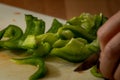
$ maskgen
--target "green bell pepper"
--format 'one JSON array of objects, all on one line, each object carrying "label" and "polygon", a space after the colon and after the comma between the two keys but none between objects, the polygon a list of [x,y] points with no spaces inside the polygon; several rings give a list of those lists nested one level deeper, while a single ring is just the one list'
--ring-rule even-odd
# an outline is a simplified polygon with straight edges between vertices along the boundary
[{"label": "green bell pepper", "polygon": [[[79,16],[71,19],[67,21],[64,25],[61,23],[56,19],[54,19],[52,25],[49,30],[45,32],[45,23],[42,19],[38,19],[38,18],[31,15],[25,15],[26,27],[24,34],[21,29],[18,27],[14,25],[11,25],[4,29],[5,30],[0,31],[0,48],[13,49],[18,49],[25,50],[27,54],[29,54],[30,55],[26,58],[18,59],[12,59],[16,62],[22,64],[28,64],[37,66],[38,64],[38,71],[35,72],[30,78],[30,80],[37,80],[37,79],[45,76],[47,69],[46,71],[45,63],[43,59],[50,55],[64,59],[68,61],[76,63],[81,62],[88,58],[89,56],[98,51],[99,51],[99,42],[98,42],[96,33],[99,28],[99,27],[108,19],[101,14],[101,13],[97,15],[93,15],[86,13],[84,13]],[[8,38],[5,40],[4,36]]]},{"label": "green bell pepper", "polygon": [[61,47],[55,47],[51,50],[50,55],[59,57],[71,62],[78,63],[76,62],[81,62],[91,55],[91,54],[95,53],[99,50],[99,46],[97,42],[97,40],[95,40],[91,43],[89,44],[85,39],[79,38],[73,38],[70,40],[68,41],[70,42],[66,41],[68,42],[64,44],[67,44]]},{"label": "green bell pepper", "polygon": [[38,80],[40,78],[44,77],[46,75],[47,69],[45,65],[45,63],[43,59],[39,57],[26,57],[28,58],[16,59],[14,58],[11,60],[19,64],[30,64],[38,67],[38,69],[34,74],[30,76],[29,80]]},{"label": "green bell pepper", "polygon": [[90,72],[95,76],[100,78],[104,78],[102,74],[101,75],[100,70],[99,72],[96,65],[94,66],[90,69]]},{"label": "green bell pepper", "polygon": [[[97,31],[102,24],[108,19],[101,14],[101,13],[97,15],[93,15],[86,13],[81,14],[80,16],[72,18],[73,19],[68,20],[66,24],[64,25],[62,26],[64,27],[59,28],[58,32],[55,34],[58,34],[60,38],[61,39],[57,41],[52,45],[54,45],[52,51],[51,49],[50,55],[62,58],[71,62],[80,62],[84,60],[92,54],[94,53],[98,53],[96,52],[99,51],[100,47],[99,46],[99,42],[97,40]],[[62,41],[65,41],[63,42],[62,43],[61,45],[61,40]]]},{"label": "green bell pepper", "polygon": [[62,28],[62,23],[60,23],[57,19],[53,19],[53,20],[52,24],[50,28],[47,32],[48,33],[56,33],[61,26]]},{"label": "green bell pepper", "polygon": [[1,48],[12,49],[19,49],[19,46],[17,45],[19,40],[23,34],[22,30],[17,26],[15,25],[10,25],[1,31],[0,32],[0,40],[1,38],[0,42],[0,46]]},{"label": "green bell pepper", "polygon": [[36,47],[36,43],[35,36],[43,34],[45,31],[45,22],[42,20],[32,16],[33,15],[25,15],[26,25],[25,33],[23,35],[19,41],[19,44],[18,44],[21,48],[26,49],[35,48]]}]

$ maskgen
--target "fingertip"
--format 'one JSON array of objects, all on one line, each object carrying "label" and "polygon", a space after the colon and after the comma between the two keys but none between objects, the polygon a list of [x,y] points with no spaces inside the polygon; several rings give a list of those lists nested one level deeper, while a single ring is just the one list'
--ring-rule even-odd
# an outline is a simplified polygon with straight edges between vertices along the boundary
[{"label": "fingertip", "polygon": [[114,80],[120,80],[120,62],[115,72],[114,78],[116,79]]},{"label": "fingertip", "polygon": [[102,51],[100,54],[100,59],[99,57],[100,65],[100,71],[103,75],[103,77],[104,77],[111,80],[111,79],[114,80],[112,79],[113,75],[112,72],[113,74],[113,68],[112,70],[113,66],[112,64],[111,66],[111,62],[108,57],[107,59],[106,57],[106,53]]},{"label": "fingertip", "polygon": [[100,46],[100,50],[103,51],[104,47],[104,43],[103,45],[104,41],[103,39],[104,39],[102,35],[100,28],[97,33],[97,38]]}]

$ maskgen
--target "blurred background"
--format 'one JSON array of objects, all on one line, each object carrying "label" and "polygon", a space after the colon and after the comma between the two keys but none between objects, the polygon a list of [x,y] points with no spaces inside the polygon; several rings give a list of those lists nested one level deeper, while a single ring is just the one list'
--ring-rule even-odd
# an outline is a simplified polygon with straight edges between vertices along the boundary
[{"label": "blurred background", "polygon": [[93,14],[96,14],[101,12],[102,13],[106,16],[109,17],[116,13],[119,9],[120,11],[120,0],[0,0],[0,3],[3,3],[14,6],[25,9],[40,13],[56,17],[64,19],[69,19],[75,16],[79,16],[81,13],[86,12]]}]

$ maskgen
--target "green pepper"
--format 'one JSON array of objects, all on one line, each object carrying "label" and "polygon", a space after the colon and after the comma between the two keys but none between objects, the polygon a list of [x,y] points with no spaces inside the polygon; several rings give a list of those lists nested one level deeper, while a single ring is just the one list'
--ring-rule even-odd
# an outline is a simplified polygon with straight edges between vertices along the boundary
[{"label": "green pepper", "polygon": [[21,48],[25,49],[36,48],[36,43],[35,36],[43,34],[45,31],[45,22],[42,20],[32,16],[33,15],[25,15],[26,25],[25,33],[23,35],[19,41],[19,44],[18,44]]},{"label": "green pepper", "polygon": [[56,33],[61,26],[62,28],[62,23],[60,23],[57,19],[53,19],[53,20],[52,24],[50,28],[47,32],[48,33]]},{"label": "green pepper", "polygon": [[36,41],[39,42],[47,42],[52,46],[53,45],[55,41],[59,39],[59,36],[57,34],[51,33],[47,33],[40,35],[36,36]]},{"label": "green pepper", "polygon": [[62,58],[68,61],[73,62],[75,63],[80,62],[84,60],[92,54],[98,51],[99,50],[99,46],[97,42],[97,40],[94,40],[92,43],[88,44],[88,43],[85,39],[79,38],[72,38],[68,43],[64,43],[67,44],[61,47],[55,47],[51,50],[50,55]]},{"label": "green pepper", "polygon": [[33,54],[34,55],[42,57],[44,57],[48,56],[53,46],[52,46],[56,40],[58,40],[59,37],[55,34],[53,33],[47,33],[40,35],[36,36],[37,46],[37,47],[38,48],[34,49]]},{"label": "green pepper", "polygon": [[22,30],[17,26],[15,25],[9,25],[9,26],[4,29],[5,30],[0,31],[0,36],[1,40],[0,41],[0,47],[10,49],[18,49],[19,48],[18,45],[17,45],[19,40],[23,34]]},{"label": "green pepper", "polygon": [[94,66],[90,69],[90,72],[95,76],[100,78],[104,78],[102,74],[101,75],[100,70],[99,72],[96,65]]},{"label": "green pepper", "polygon": [[55,42],[52,47],[55,48],[60,48],[65,46],[69,41],[70,40],[65,40],[59,39],[56,41]]},{"label": "green pepper", "polygon": [[45,31],[45,23],[42,19],[38,19],[38,18],[31,15],[25,15],[26,25],[25,34],[24,32],[24,37],[26,37],[28,35],[39,35],[44,33]]},{"label": "green pepper", "polygon": [[60,28],[59,29],[57,33],[62,41],[65,41],[60,45],[61,42],[60,41],[56,41],[53,45],[54,45],[52,51],[51,49],[50,55],[56,56],[62,58],[71,62],[80,62],[84,60],[88,57],[94,53],[95,53],[100,50],[99,45],[99,44],[97,40],[97,34],[96,36],[97,31],[102,24],[108,19],[101,14],[101,13],[98,15],[93,15],[86,13],[82,13],[84,14],[79,15],[81,16],[75,17],[67,21],[67,23]]},{"label": "green pepper", "polygon": [[30,76],[29,80],[38,80],[40,78],[44,77],[47,71],[47,69],[45,65],[45,63],[43,59],[39,57],[26,57],[28,58],[17,59],[13,58],[12,61],[13,61],[20,64],[28,64],[33,65],[38,67],[38,69],[34,74]]},{"label": "green pepper", "polygon": [[93,36],[97,36],[96,33],[98,29],[107,19],[105,16],[104,17],[102,13],[94,15],[92,15],[88,13],[82,13],[81,15],[77,17],[73,17],[73,18],[67,21],[67,23],[74,26],[78,26],[84,29],[85,32]]},{"label": "green pepper", "polygon": [[60,29],[58,30],[58,34],[64,39],[71,39],[73,37],[81,37],[86,39],[90,42],[95,39],[96,39],[96,36],[94,36],[88,33],[82,28],[78,26],[69,25],[65,25]]},{"label": "green pepper", "polygon": [[35,56],[44,58],[49,55],[51,48],[50,44],[47,42],[43,42],[39,43],[39,46],[33,51],[33,55],[31,56]]},{"label": "green pepper", "polygon": [[82,13],[81,15],[77,17],[73,17],[73,18],[67,21],[66,25],[64,25],[63,29],[58,33],[62,36],[64,36],[66,35],[62,33],[65,33],[66,30],[69,30],[73,32],[73,34],[75,34],[74,38],[75,37],[80,37],[85,39],[89,42],[91,42],[96,39],[97,36],[96,33],[99,28],[99,26],[100,28],[103,23],[104,25],[104,22],[108,19],[101,13],[96,15],[92,15],[88,13]]},{"label": "green pepper", "polygon": [[2,37],[2,39],[4,38],[5,39],[5,37],[10,38],[6,40],[2,40],[0,42],[1,45],[0,46],[1,47],[9,49],[25,49],[34,48],[36,47],[36,43],[35,36],[38,35],[43,34],[45,30],[45,22],[42,20],[32,16],[33,15],[25,15],[26,25],[27,26],[25,30],[25,33],[23,34],[22,30],[18,27],[14,25],[10,25],[6,28],[4,30],[0,31],[0,40]]},{"label": "green pepper", "polygon": [[[30,80],[37,80],[37,79],[42,77],[45,76],[46,72],[46,69],[44,61],[41,57],[44,56],[48,53],[46,50],[49,49],[49,44],[44,44],[43,46],[40,42],[39,45],[36,40],[36,36],[39,35],[43,34],[45,30],[45,24],[43,20],[37,18],[32,16],[33,15],[25,15],[26,24],[26,28],[24,34],[23,34],[22,30],[18,27],[14,25],[10,25],[6,28],[4,30],[0,31],[0,40],[1,38],[0,45],[1,43],[0,47],[6,48],[9,49],[20,49],[24,50],[23,49],[27,50],[27,54],[29,51],[31,57],[24,58],[18,59],[13,59],[15,62],[23,64],[28,64],[38,66],[39,68],[32,76],[31,74]],[[4,40],[2,39],[5,37],[10,38],[6,40]],[[44,55],[43,54],[37,55],[39,54],[39,51],[41,51],[40,53],[44,53]],[[42,49],[42,51],[41,50],[38,49]]]},{"label": "green pepper", "polygon": [[[45,23],[42,19],[38,19],[38,18],[31,15],[25,15],[26,24],[26,28],[24,34],[20,28],[12,25],[12,26],[0,31],[0,47],[10,49],[19,49],[23,50],[23,49],[30,55],[26,58],[17,59],[13,59],[15,62],[23,64],[29,64],[34,65],[39,67],[37,71],[30,77],[30,80],[37,80],[37,79],[42,77],[45,76],[47,69],[46,71],[45,63],[43,59],[50,55],[58,57],[74,63],[81,62],[88,58],[89,56],[98,51],[99,51],[99,44],[98,42],[96,33],[99,28],[99,27],[108,19],[101,14],[97,15],[92,15],[85,13],[84,13],[77,17],[75,17],[69,20],[63,25],[56,19],[54,19],[52,25],[50,29],[45,33]],[[4,40],[3,40],[3,37],[7,37],[10,39]]]}]

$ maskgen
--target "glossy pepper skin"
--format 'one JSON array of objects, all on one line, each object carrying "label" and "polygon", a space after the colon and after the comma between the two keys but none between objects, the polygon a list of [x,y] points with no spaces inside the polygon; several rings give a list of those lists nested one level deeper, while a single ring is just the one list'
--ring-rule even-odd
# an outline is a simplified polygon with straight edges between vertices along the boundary
[{"label": "glossy pepper skin", "polygon": [[[39,78],[43,77],[46,73],[46,69],[44,61],[41,57],[42,55],[43,57],[42,53],[43,53],[49,48],[49,44],[43,45],[41,44],[40,46],[40,43],[38,44],[36,40],[36,36],[39,35],[43,34],[45,30],[45,22],[43,20],[39,19],[38,18],[31,15],[25,15],[26,27],[24,34],[21,29],[18,26],[14,25],[10,25],[1,31],[0,32],[0,47],[3,48],[11,50],[11,49],[14,50],[18,49],[26,51],[26,53],[31,53],[30,56],[26,57],[27,58],[15,59],[11,59],[15,62],[23,64],[27,64],[34,65],[39,67],[37,71],[32,75],[31,75],[29,80],[37,80]],[[41,49],[44,50],[40,52],[42,54],[39,54],[39,52],[41,50],[37,50],[40,48]],[[7,40],[4,39],[8,38],[7,39]],[[39,45],[39,48],[38,47]]]},{"label": "glossy pepper skin", "polygon": [[[18,62],[16,63],[35,65],[35,66],[38,65],[39,67],[39,68],[30,78],[30,80],[36,80],[40,78],[45,76],[46,72],[46,66],[45,68],[44,58],[47,58],[49,55],[61,58],[68,61],[76,63],[81,62],[88,58],[89,56],[98,51],[99,51],[99,42],[97,41],[97,37],[96,33],[98,29],[98,28],[108,19],[101,14],[101,13],[97,15],[92,15],[85,13],[84,13],[77,17],[75,17],[67,21],[64,25],[55,19],[53,21],[51,28],[47,31],[45,33],[45,23],[42,19],[38,19],[38,18],[31,15],[25,15],[26,27],[25,32],[23,33],[19,30],[22,34],[20,36],[17,32],[18,28],[11,30],[12,29],[4,30],[0,31],[0,39],[7,33],[9,33],[16,32],[16,34],[18,34],[17,38],[13,35],[12,36],[7,34],[7,36],[10,36],[10,39],[8,40],[13,41],[18,43],[16,45],[16,43],[12,46],[6,44],[6,47],[1,41],[1,43],[0,47],[2,48],[13,49],[17,49],[13,47],[15,47],[15,45],[18,49],[25,50],[28,55],[29,53],[29,56],[25,58],[17,59],[13,59],[13,61]],[[7,40],[6,40],[6,42],[10,42]],[[13,38],[15,37],[15,39]],[[13,44],[12,42],[11,44]]]},{"label": "glossy pepper skin", "polygon": [[35,56],[44,57],[44,58],[49,55],[50,52],[53,47],[53,45],[59,38],[59,37],[56,33],[59,29],[60,28],[61,28],[63,24],[58,21],[57,19],[53,19],[53,21],[50,28],[49,28],[47,32],[46,30],[46,33],[39,35],[36,36],[37,46],[38,46],[33,52],[33,56]]},{"label": "glossy pepper skin", "polygon": [[104,78],[102,74],[101,75],[100,70],[99,72],[96,65],[94,66],[90,69],[90,71],[95,77]]},{"label": "glossy pepper skin", "polygon": [[27,58],[17,59],[13,59],[13,61],[14,61],[21,64],[28,64],[36,66],[38,66],[38,70],[32,75],[30,76],[29,80],[36,80],[40,78],[44,77],[47,71],[47,68],[45,67],[45,63],[43,59],[42,59],[44,55],[48,53],[49,44],[44,45],[40,43],[39,44],[37,40],[36,42],[36,36],[43,34],[44,34],[45,30],[45,22],[42,20],[35,17],[31,15],[25,15],[26,24],[26,28],[24,33],[20,40],[19,39],[19,44],[17,45],[21,46],[19,47],[26,50],[26,54],[27,53],[29,54],[30,52],[30,56],[26,57]]},{"label": "glossy pepper skin", "polygon": [[80,37],[86,39],[89,43],[96,39],[97,36],[96,33],[98,29],[98,28],[108,19],[101,14],[101,13],[96,15],[92,15],[88,13],[82,13],[80,16],[74,17],[66,22],[65,26],[64,24],[63,27],[60,29],[59,29],[57,33],[64,39],[71,39],[73,37]]},{"label": "glossy pepper skin", "polygon": [[64,25],[57,20],[58,19],[53,19],[53,21],[50,28],[47,32],[48,33],[56,33],[57,32],[59,28],[63,26]]},{"label": "glossy pepper skin", "polygon": [[14,25],[10,25],[4,29],[5,30],[0,31],[0,39],[4,38],[3,37],[5,38],[6,36],[7,40],[1,40],[0,42],[1,45],[0,45],[2,48],[15,49],[25,49],[34,48],[36,47],[36,43],[35,36],[38,35],[43,34],[45,30],[45,22],[43,20],[36,18],[38,17],[34,17],[31,15],[25,15],[26,27],[24,34],[23,32],[18,26]]},{"label": "glossy pepper skin", "polygon": [[83,14],[79,15],[81,16],[75,17],[67,21],[67,23],[60,28],[59,29],[57,33],[60,37],[60,39],[64,41],[64,44],[63,41],[61,46],[60,44],[60,40],[59,40],[53,44],[53,48],[50,53],[50,55],[62,58],[68,61],[77,63],[80,62],[84,61],[86,59],[91,55],[94,53],[96,53],[100,50],[99,46],[99,42],[98,42],[96,33],[98,29],[98,28],[108,19],[101,14],[101,13],[97,15],[92,15],[83,13]]},{"label": "glossy pepper skin", "polygon": [[31,48],[32,49],[36,47],[36,43],[35,36],[43,34],[45,31],[45,22],[43,20],[39,19],[38,18],[31,15],[25,15],[26,25],[26,27],[25,32],[19,41],[19,44],[18,44],[21,48],[26,49],[30,49]]},{"label": "glossy pepper skin", "polygon": [[92,54],[98,51],[99,50],[99,46],[96,40],[95,39],[92,43],[88,44],[87,41],[81,38],[72,38],[69,42],[65,43],[67,44],[61,47],[57,47],[53,48],[50,54],[64,59],[68,61],[76,63],[81,62],[87,58]]},{"label": "glossy pepper skin", "polygon": [[64,25],[58,32],[59,35],[64,39],[70,39],[74,37],[81,37],[87,39],[88,41],[92,41],[92,40],[96,39],[96,36],[94,36],[88,33],[82,28],[78,26],[70,25]]},{"label": "glossy pepper skin", "polygon": [[[45,33],[44,34],[45,29],[45,25],[44,21],[40,20],[36,20],[36,17],[34,17],[30,15],[26,15],[26,22],[27,26],[25,32],[22,37],[22,39],[20,39],[20,44],[18,45],[22,45],[22,48],[27,49],[27,53],[32,53],[32,55],[30,55],[30,57],[19,59],[14,59],[12,60],[18,63],[25,64],[38,65],[39,67],[37,71],[32,75],[30,76],[29,80],[36,80],[40,78],[44,77],[47,71],[47,67],[46,69],[44,61],[42,58],[45,58],[49,54],[53,44],[58,38],[56,34],[54,34],[59,28],[60,27],[63,25],[55,19],[53,21],[51,28]],[[32,45],[31,43],[32,41]]]},{"label": "glossy pepper skin", "polygon": [[16,59],[15,58],[11,60],[13,60],[13,61],[19,64],[28,64],[33,65],[38,67],[38,69],[34,74],[29,77],[29,80],[38,80],[40,78],[44,77],[47,71],[47,69],[45,65],[45,63],[43,59],[39,57],[26,57],[28,58]]},{"label": "glossy pepper skin", "polygon": [[0,40],[1,38],[0,42],[0,46],[1,48],[12,49],[19,49],[19,46],[17,45],[19,41],[19,40],[21,37],[22,35],[23,37],[23,32],[18,26],[14,25],[10,25],[4,29],[0,31]]}]

